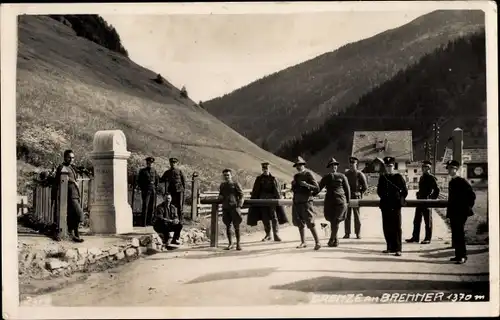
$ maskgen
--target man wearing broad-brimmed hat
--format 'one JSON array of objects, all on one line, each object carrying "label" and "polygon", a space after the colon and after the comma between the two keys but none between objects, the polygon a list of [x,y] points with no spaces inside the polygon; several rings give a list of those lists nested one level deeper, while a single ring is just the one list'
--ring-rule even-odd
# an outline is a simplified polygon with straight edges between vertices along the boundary
[{"label": "man wearing broad-brimmed hat", "polygon": [[[349,158],[349,168],[345,174],[348,180],[351,194],[349,199],[362,199],[363,195],[366,191],[368,187],[367,180],[365,176],[362,172],[358,170],[357,166],[359,159],[351,155]],[[351,229],[351,218],[354,214],[354,229],[357,239],[361,239],[361,231],[360,208],[357,207],[355,208],[348,207],[346,218],[344,224],[345,230],[345,234],[343,238],[346,239],[350,237]]]},{"label": "man wearing broad-brimmed hat", "polygon": [[145,159],[146,163],[146,167],[139,170],[137,181],[138,186],[141,191],[142,203],[142,214],[144,221],[145,225],[150,225],[154,209],[155,209],[156,191],[159,179],[157,171],[152,166],[155,161],[154,157],[149,156]]},{"label": "man wearing broad-brimmed hat", "polygon": [[473,209],[476,199],[476,195],[468,181],[458,175],[458,170],[460,167],[460,163],[456,160],[451,160],[447,162],[447,169],[451,179],[448,184],[448,203],[446,213],[446,218],[449,219],[452,233],[452,241],[455,252],[455,257],[449,259],[457,264],[464,264],[467,260],[467,255],[465,235],[465,224],[468,218],[474,214]]},{"label": "man wearing broad-brimmed hat", "polygon": [[[413,230],[412,237],[405,241],[409,243],[418,243],[419,241],[422,218],[424,219],[425,225],[425,235],[424,240],[420,243],[424,244],[428,244],[431,242],[432,234],[432,213],[431,209],[427,207],[417,206],[415,210],[415,214],[413,222]],[[422,175],[419,180],[419,189],[417,192],[417,199],[437,199],[440,191],[435,176],[430,173],[432,163],[425,159],[422,163]]]},{"label": "man wearing broad-brimmed hat", "polygon": [[[265,232],[265,236],[261,241],[267,241],[271,240],[271,226],[272,228],[274,241],[281,241],[279,234],[279,225],[288,222],[283,206],[250,206],[247,217],[247,224],[251,226],[256,226],[259,220],[263,221]],[[270,164],[267,162],[261,163],[262,174],[257,177],[254,183],[251,194],[251,199],[280,199],[281,195],[280,186],[277,180],[270,172],[269,168]]]},{"label": "man wearing broad-brimmed hat", "polygon": [[402,233],[401,210],[408,194],[406,183],[402,175],[394,171],[395,159],[396,158],[387,156],[383,160],[386,169],[386,173],[381,173],[378,182],[377,189],[377,193],[380,199],[380,207],[382,214],[382,220],[384,236],[386,240],[387,249],[382,252],[387,253],[395,253],[396,256],[402,256]]},{"label": "man wearing broad-brimmed hat", "polygon": [[305,232],[304,227],[308,227],[315,241],[315,245],[314,250],[319,250],[321,247],[315,224],[315,218],[316,214],[313,205],[313,194],[318,192],[319,186],[311,172],[305,169],[306,161],[299,156],[295,162],[294,165],[298,172],[294,176],[292,183],[293,200],[292,211],[292,221],[294,226],[298,227],[301,241],[300,245],[296,248],[303,248],[307,247],[305,240]]},{"label": "man wearing broad-brimmed hat", "polygon": [[174,157],[169,158],[170,168],[166,170],[162,176],[159,181],[162,183],[165,183],[165,192],[171,194],[172,198],[172,203],[177,209],[180,221],[183,222],[183,208],[185,191],[186,185],[186,181],[185,176],[182,170],[177,167],[179,160]]},{"label": "man wearing broad-brimmed hat", "polygon": [[335,158],[331,158],[327,164],[327,168],[331,168],[332,172],[324,176],[323,176],[319,184],[318,191],[314,193],[317,194],[324,188],[326,188],[326,193],[324,201],[324,218],[331,223],[331,234],[328,243],[329,247],[338,247],[338,239],[337,235],[340,222],[344,221],[350,199],[351,192],[347,178],[344,174],[338,172],[339,163]]}]

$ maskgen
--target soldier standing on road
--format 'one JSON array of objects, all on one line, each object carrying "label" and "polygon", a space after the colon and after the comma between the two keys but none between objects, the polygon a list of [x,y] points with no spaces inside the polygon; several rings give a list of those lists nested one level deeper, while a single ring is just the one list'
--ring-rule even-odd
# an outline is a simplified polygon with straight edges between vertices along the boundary
[{"label": "soldier standing on road", "polygon": [[[64,162],[57,167],[51,196],[53,201],[57,201],[58,192],[61,174],[64,167],[68,167],[68,179],[67,202],[67,225],[68,231],[74,242],[80,243],[84,241],[79,234],[79,225],[84,219],[84,213],[80,205],[81,197],[77,181],[78,177],[77,169],[73,164],[75,157],[73,150],[65,150],[63,155],[64,157]],[[54,237],[56,241],[60,241],[59,230]],[[57,216],[55,221],[58,221]],[[55,210],[57,215],[59,213]]]},{"label": "soldier standing on road", "polygon": [[152,157],[148,157],[145,159],[146,163],[146,167],[141,169],[138,174],[137,182],[138,186],[141,191],[142,201],[142,215],[146,225],[151,225],[151,221],[154,209],[156,197],[156,191],[159,180],[158,172],[152,166],[156,159]]},{"label": "soldier standing on road", "polygon": [[472,211],[476,199],[476,195],[468,181],[462,177],[458,176],[457,172],[460,166],[459,162],[455,160],[450,160],[447,164],[448,172],[451,178],[448,185],[448,202],[446,214],[446,218],[449,219],[452,233],[452,240],[455,250],[455,257],[449,259],[457,264],[464,264],[467,260],[467,254],[465,236],[465,224],[468,218],[474,214],[473,209]]},{"label": "soldier standing on road", "polygon": [[[424,240],[420,243],[424,244],[428,244],[431,242],[432,234],[432,213],[431,209],[427,207],[417,206],[415,210],[415,214],[413,222],[413,230],[412,237],[405,241],[409,243],[418,243],[419,241],[422,218],[423,217],[425,224],[425,235]],[[417,199],[437,199],[440,191],[435,176],[430,173],[431,166],[431,162],[427,160],[422,162],[422,171],[423,173],[419,180],[419,189],[417,193]]]},{"label": "soldier standing on road", "polygon": [[[264,206],[260,207],[254,206],[250,207],[247,218],[247,224],[251,226],[256,226],[258,221],[262,220],[266,234],[262,241],[267,241],[271,240],[271,226],[272,228],[274,241],[282,241],[278,234],[279,228],[279,224],[283,224],[288,222],[285,212],[284,207],[279,205],[277,206]],[[272,176],[269,170],[269,163],[266,162],[261,164],[262,170],[262,174],[256,178],[251,194],[251,199],[280,199],[281,195],[280,186],[276,178]]]},{"label": "soldier standing on road", "polygon": [[242,250],[240,243],[240,225],[242,221],[241,210],[244,200],[244,194],[240,185],[238,182],[233,181],[232,176],[232,171],[226,168],[223,172],[224,182],[220,183],[219,194],[219,199],[222,203],[222,212],[223,210],[222,220],[226,227],[228,242],[228,247],[224,250],[231,250],[234,246],[231,233],[231,224],[233,224],[236,238],[236,250]]},{"label": "soldier standing on road", "polygon": [[180,220],[177,212],[177,208],[172,204],[172,196],[168,192],[165,196],[165,201],[158,205],[153,216],[152,220],[152,224],[154,229],[157,233],[162,234],[165,246],[167,247],[170,236],[169,232],[174,232],[171,244],[178,245],[180,244],[179,241],[181,231],[183,226]]},{"label": "soldier standing on road", "polygon": [[183,213],[184,197],[186,186],[186,180],[183,171],[177,168],[178,160],[177,158],[170,158],[169,161],[170,165],[170,169],[166,170],[160,179],[160,182],[165,182],[165,192],[172,194],[172,202],[177,208],[179,219],[183,222]]},{"label": "soldier standing on road", "polygon": [[326,193],[324,203],[324,213],[325,219],[331,223],[331,235],[327,245],[330,247],[338,247],[338,239],[337,235],[340,222],[345,220],[351,193],[347,177],[344,174],[337,172],[339,164],[340,163],[333,158],[331,158],[327,165],[327,168],[332,168],[332,172],[324,176],[319,183],[319,188],[317,194],[324,188],[326,187]]},{"label": "soldier standing on road", "polygon": [[306,161],[300,157],[298,157],[294,165],[298,172],[294,176],[292,183],[293,200],[292,211],[292,224],[298,227],[301,241],[300,245],[296,248],[303,248],[307,247],[305,240],[305,225],[310,230],[315,242],[314,250],[319,250],[321,247],[317,231],[315,227],[315,218],[316,214],[313,205],[313,194],[319,192],[319,186],[311,172],[305,169]]},{"label": "soldier standing on road", "polygon": [[387,244],[387,249],[382,252],[386,253],[395,253],[396,256],[401,256],[402,246],[401,209],[405,201],[408,194],[406,183],[402,175],[394,171],[395,158],[391,157],[385,157],[383,160],[386,168],[386,172],[380,174],[377,187],[377,193],[380,198],[380,207],[382,214],[382,220],[384,236]]},{"label": "soldier standing on road", "polygon": [[[368,187],[367,180],[365,176],[362,172],[357,169],[357,165],[359,160],[355,157],[350,157],[349,160],[350,168],[345,174],[349,182],[350,191],[351,191],[350,199],[362,199],[363,195],[366,191]],[[354,208],[348,207],[347,212],[346,219],[344,223],[345,230],[345,234],[343,238],[346,239],[350,237],[351,227],[351,218],[353,212],[354,214],[354,230],[356,234],[357,239],[361,238],[360,232],[361,232],[360,212],[360,208]]]}]

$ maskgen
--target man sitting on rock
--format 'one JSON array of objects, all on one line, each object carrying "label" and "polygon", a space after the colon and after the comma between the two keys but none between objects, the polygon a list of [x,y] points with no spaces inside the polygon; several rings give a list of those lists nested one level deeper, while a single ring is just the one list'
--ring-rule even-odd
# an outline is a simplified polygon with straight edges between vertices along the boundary
[{"label": "man sitting on rock", "polygon": [[152,223],[154,229],[158,234],[162,235],[165,246],[168,246],[168,241],[170,237],[169,233],[172,232],[174,233],[173,238],[171,244],[176,245],[180,245],[179,240],[181,231],[183,227],[179,219],[177,209],[172,203],[172,197],[168,192],[165,196],[165,201],[158,205],[154,213]]}]

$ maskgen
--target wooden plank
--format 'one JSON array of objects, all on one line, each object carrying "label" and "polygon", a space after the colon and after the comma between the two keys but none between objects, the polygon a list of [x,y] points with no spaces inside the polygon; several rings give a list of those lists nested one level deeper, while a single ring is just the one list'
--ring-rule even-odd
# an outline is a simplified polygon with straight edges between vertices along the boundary
[{"label": "wooden plank", "polygon": [[210,243],[210,247],[217,247],[218,245],[218,216],[219,206],[218,204],[214,204],[212,205],[211,218],[211,224]]},{"label": "wooden plank", "polygon": [[199,196],[198,198],[199,188],[199,181],[198,174],[195,172],[192,177],[191,196],[191,220],[194,220],[198,218],[198,202]]},{"label": "wooden plank", "polygon": [[87,206],[89,213],[90,214],[93,198],[93,189],[94,191],[93,184],[94,186],[93,181],[94,183],[93,179],[90,179],[88,183],[88,193],[87,202]]},{"label": "wooden plank", "polygon": [[68,189],[69,171],[67,167],[63,167],[61,173],[59,184],[58,192],[57,209],[57,223],[60,234],[61,239],[68,238],[67,217],[67,205]]}]

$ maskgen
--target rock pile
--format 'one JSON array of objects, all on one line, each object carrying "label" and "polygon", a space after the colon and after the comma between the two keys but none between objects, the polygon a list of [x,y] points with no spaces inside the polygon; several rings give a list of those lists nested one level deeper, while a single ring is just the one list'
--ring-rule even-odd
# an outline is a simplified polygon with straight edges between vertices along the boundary
[{"label": "rock pile", "polygon": [[183,244],[200,244],[204,242],[208,241],[207,235],[205,230],[195,229],[197,228],[192,228],[190,229],[185,231],[181,231],[181,235],[180,237]]}]

